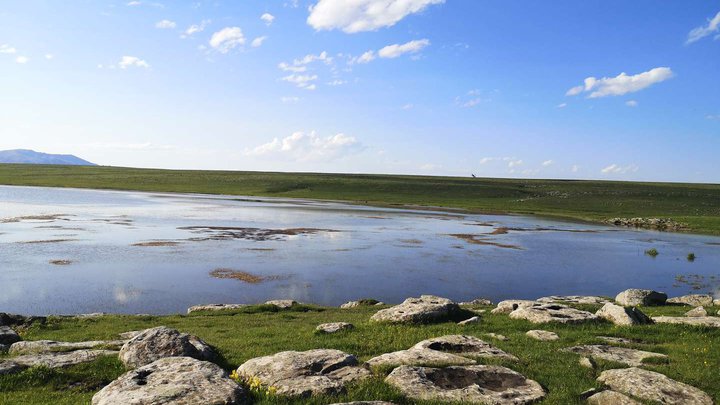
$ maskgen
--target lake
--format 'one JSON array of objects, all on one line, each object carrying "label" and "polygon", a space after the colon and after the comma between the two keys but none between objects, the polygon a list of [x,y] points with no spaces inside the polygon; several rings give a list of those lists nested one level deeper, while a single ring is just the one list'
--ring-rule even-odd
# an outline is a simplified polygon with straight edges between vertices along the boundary
[{"label": "lake", "polygon": [[[667,292],[670,296],[718,291],[720,284],[720,237],[657,232],[566,222],[526,216],[484,215],[421,210],[376,208],[331,202],[267,198],[0,186],[0,312],[42,315],[98,312],[163,314],[184,312],[191,305],[214,303],[257,303],[272,299],[287,299],[333,306],[352,299],[375,298],[392,304],[420,294],[434,294],[460,301],[484,296],[495,301],[508,298],[531,299],[548,295],[614,295],[627,288],[649,288]],[[643,252],[654,247],[661,253],[653,258]],[[698,257],[692,262],[685,259],[690,251]]]}]

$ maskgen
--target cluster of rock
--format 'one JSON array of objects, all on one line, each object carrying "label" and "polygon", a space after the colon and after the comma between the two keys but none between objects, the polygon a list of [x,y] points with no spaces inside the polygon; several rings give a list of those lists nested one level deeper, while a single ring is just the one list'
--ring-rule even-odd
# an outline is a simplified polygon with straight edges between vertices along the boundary
[{"label": "cluster of rock", "polygon": [[636,228],[660,230],[661,231],[680,231],[688,229],[688,224],[681,223],[669,218],[645,218],[637,217],[635,218],[614,218],[606,220],[605,222],[616,226],[632,227]]}]

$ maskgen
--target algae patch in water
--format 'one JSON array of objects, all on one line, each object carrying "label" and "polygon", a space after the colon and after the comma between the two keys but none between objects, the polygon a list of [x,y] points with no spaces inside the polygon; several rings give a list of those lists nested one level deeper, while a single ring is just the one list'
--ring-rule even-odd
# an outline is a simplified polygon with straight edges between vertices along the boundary
[{"label": "algae patch in water", "polygon": [[286,277],[274,275],[266,276],[261,276],[242,271],[225,268],[219,268],[214,270],[209,273],[212,277],[220,279],[233,279],[242,281],[247,283],[254,284],[258,284],[267,281],[279,280]]}]

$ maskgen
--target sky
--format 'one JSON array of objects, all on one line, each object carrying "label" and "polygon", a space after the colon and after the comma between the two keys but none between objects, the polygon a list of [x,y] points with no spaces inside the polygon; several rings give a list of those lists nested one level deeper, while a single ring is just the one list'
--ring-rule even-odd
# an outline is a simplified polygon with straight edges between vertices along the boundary
[{"label": "sky", "polygon": [[418,174],[491,177],[720,182],[720,1],[520,0],[282,0],[204,1],[0,0],[0,149],[32,149],[44,152],[73,154],[102,165],[163,168]]}]

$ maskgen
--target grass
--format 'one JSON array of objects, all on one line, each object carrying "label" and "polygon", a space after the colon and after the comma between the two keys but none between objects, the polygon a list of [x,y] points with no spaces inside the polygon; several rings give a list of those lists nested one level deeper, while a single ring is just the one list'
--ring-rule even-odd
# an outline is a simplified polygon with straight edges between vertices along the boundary
[{"label": "grass", "polygon": [[293,173],[167,170],[102,167],[14,165],[2,164],[0,168],[0,184],[13,185],[195,193],[324,199],[349,201],[354,203],[393,207],[404,205],[461,209],[481,213],[506,213],[529,214],[596,222],[618,217],[670,218],[688,225],[692,232],[720,235],[720,184],[704,184],[561,180],[532,180],[386,175]]},{"label": "grass", "polygon": [[[575,325],[536,325],[504,315],[484,313],[479,324],[459,326],[452,322],[421,326],[373,324],[368,321],[378,307],[360,307],[346,310],[308,306],[297,306],[291,310],[279,310],[271,306],[259,305],[232,311],[195,313],[191,315],[153,316],[108,316],[84,319],[50,318],[45,325],[36,325],[22,332],[25,340],[47,339],[69,341],[116,339],[117,333],[164,325],[197,335],[217,349],[221,356],[219,364],[229,372],[252,357],[268,355],[285,350],[307,350],[317,348],[333,348],[357,355],[363,361],[383,353],[406,349],[424,339],[450,334],[467,334],[477,336],[518,357],[520,362],[486,360],[485,364],[498,364],[507,366],[539,382],[549,392],[542,404],[581,404],[580,393],[598,385],[595,380],[602,370],[623,366],[598,360],[598,370],[592,370],[579,366],[579,356],[558,350],[578,344],[603,344],[597,336],[622,337],[641,341],[629,347],[668,354],[668,361],[647,363],[645,367],[704,390],[716,401],[720,400],[720,375],[716,372],[720,361],[720,350],[711,349],[720,344],[720,329],[665,324],[628,327],[620,327],[604,322]],[[92,363],[62,370],[32,369],[10,376],[0,376],[0,404],[87,404],[95,392],[125,371],[117,358],[105,358]],[[386,400],[401,404],[413,403],[383,381],[385,370],[377,370],[374,378],[349,388],[344,395],[293,400],[254,393],[254,400],[260,404],[324,404],[354,400]],[[352,322],[356,329],[335,334],[318,334],[313,331],[318,324],[337,321]],[[532,329],[543,329],[555,332],[561,337],[559,341],[539,342],[526,336],[525,332]],[[682,315],[688,308],[680,306],[642,308],[649,315]],[[509,340],[500,342],[484,335],[492,332],[507,336]],[[584,305],[578,307],[595,311],[600,306]],[[490,309],[476,305],[475,309]]]},{"label": "grass", "polygon": [[658,256],[659,254],[658,250],[656,248],[652,248],[645,251],[645,254],[649,256],[654,257]]}]

